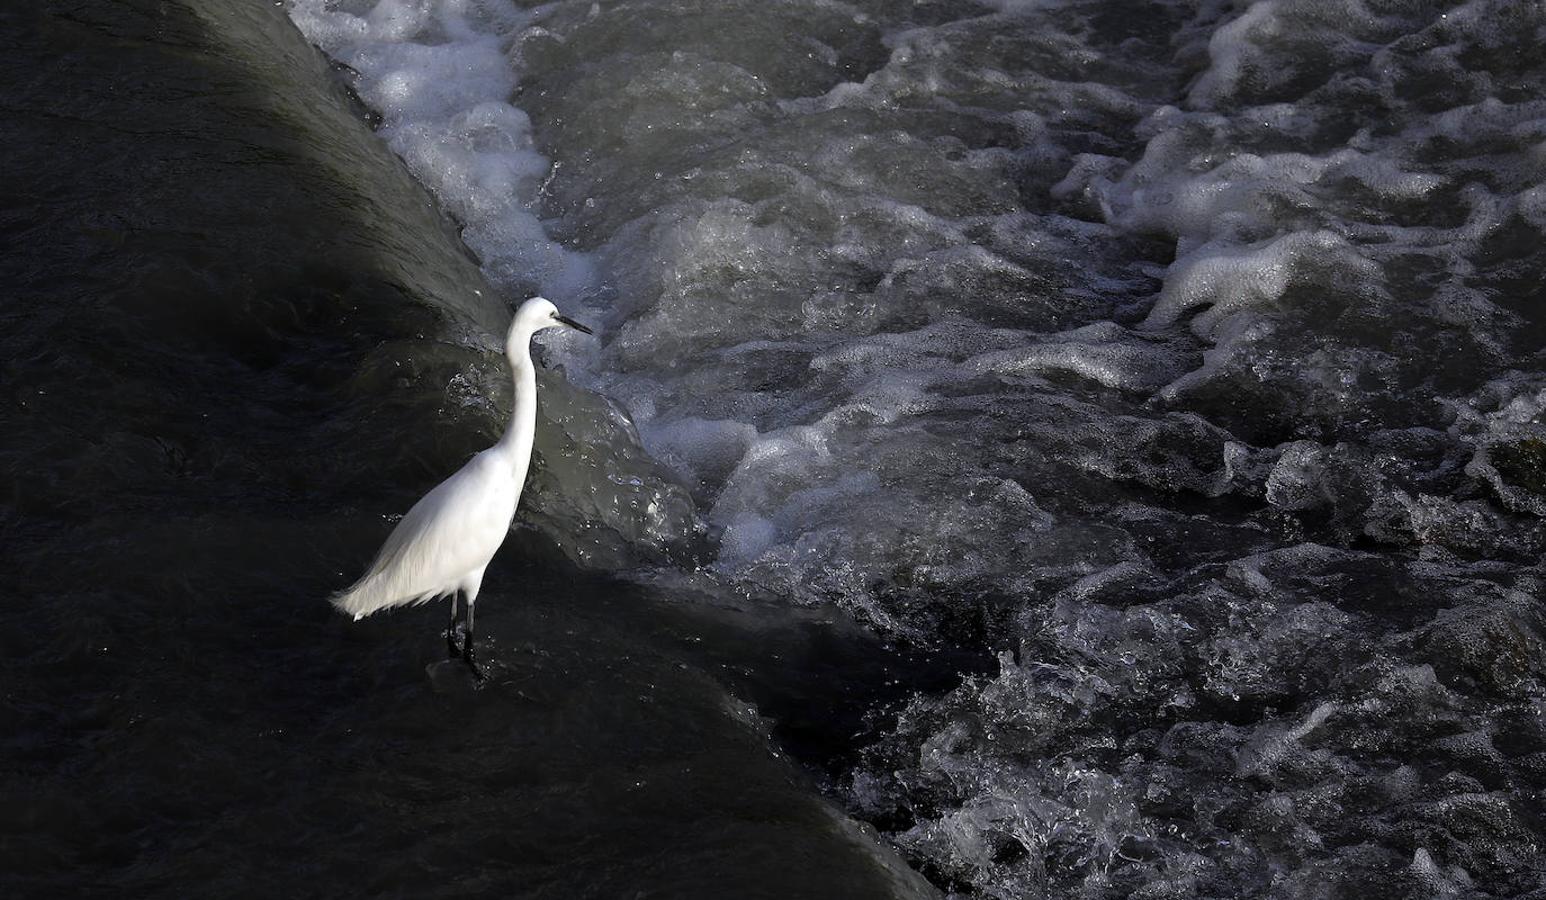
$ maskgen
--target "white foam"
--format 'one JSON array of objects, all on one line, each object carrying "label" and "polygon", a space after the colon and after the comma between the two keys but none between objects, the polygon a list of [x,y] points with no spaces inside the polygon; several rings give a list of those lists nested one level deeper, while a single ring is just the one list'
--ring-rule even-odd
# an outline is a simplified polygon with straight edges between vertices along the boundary
[{"label": "white foam", "polygon": [[551,170],[551,162],[533,148],[528,115],[508,102],[518,80],[503,48],[530,21],[531,14],[500,0],[381,0],[362,15],[321,0],[290,0],[289,14],[308,38],[358,73],[355,87],[364,101],[383,115],[380,133],[414,173],[463,224],[463,240],[482,258],[484,271],[496,285],[514,294],[539,292],[562,303],[575,303],[595,282],[592,261],[550,240],[534,209],[541,184]]},{"label": "white foam", "polygon": [[1295,278],[1318,277],[1325,279],[1340,277],[1376,284],[1381,272],[1375,264],[1362,258],[1342,237],[1328,231],[1294,233],[1248,247],[1205,245],[1178,262],[1166,277],[1164,289],[1144,323],[1147,328],[1174,324],[1195,307],[1209,307],[1192,321],[1191,328],[1197,335],[1217,340],[1219,323],[1235,312],[1272,305],[1280,301]]},{"label": "white foam", "polygon": [[972,371],[1005,375],[1020,375],[1068,372],[1112,388],[1148,394],[1179,377],[1185,372],[1182,357],[1163,345],[1145,343],[1114,323],[1106,322],[1087,326],[1064,333],[1046,336],[1030,346],[992,351],[973,358],[966,366]]}]

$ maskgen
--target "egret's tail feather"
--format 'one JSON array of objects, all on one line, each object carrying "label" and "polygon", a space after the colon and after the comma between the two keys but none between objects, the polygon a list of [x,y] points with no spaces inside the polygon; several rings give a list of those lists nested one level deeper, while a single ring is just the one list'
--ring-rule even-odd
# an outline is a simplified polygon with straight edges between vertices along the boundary
[{"label": "egret's tail feather", "polygon": [[376,611],[390,605],[381,603],[364,581],[331,596],[328,601],[339,611],[351,615],[355,622]]},{"label": "egret's tail feather", "polygon": [[352,616],[353,620],[357,621],[378,611],[399,606],[421,603],[432,598],[434,591],[427,594],[404,594],[399,590],[394,590],[390,580],[370,575],[349,588],[331,596],[328,601],[338,610]]}]

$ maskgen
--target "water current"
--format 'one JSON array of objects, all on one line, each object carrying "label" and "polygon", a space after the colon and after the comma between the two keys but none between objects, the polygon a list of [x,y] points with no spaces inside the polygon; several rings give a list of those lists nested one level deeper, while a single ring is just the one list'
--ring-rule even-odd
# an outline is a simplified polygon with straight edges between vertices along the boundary
[{"label": "water current", "polygon": [[[323,874],[380,828],[378,892],[703,896],[1213,897],[1546,897],[1546,295],[1546,6],[1525,0],[1179,0],[1142,4],[1105,0],[285,0],[282,7],[142,2],[143,16],[61,4],[7,64],[7,101],[27,130],[5,139],[33,170],[3,226],[30,250],[8,255],[9,311],[5,534],[20,561],[4,630],[18,775],[47,785],[2,831],[35,889],[68,883],[71,866],[162,890],[248,860],[234,847],[270,825],[261,785],[287,792]],[[489,601],[499,685],[473,694],[426,680],[439,612],[344,627],[318,603],[367,556],[392,514],[497,432],[509,398],[497,340],[511,304],[539,291],[599,334],[544,337],[543,417],[533,478]],[[167,747],[206,761],[205,780],[244,771],[219,803],[172,790],[149,827],[87,807],[72,787],[176,763]],[[364,752],[368,765],[294,757],[250,774],[253,709],[277,754],[299,728],[322,755]],[[182,670],[212,655],[225,674],[190,689]],[[158,657],[122,660],[149,628]],[[206,608],[242,572],[242,601]],[[164,772],[129,796],[162,796]]]}]

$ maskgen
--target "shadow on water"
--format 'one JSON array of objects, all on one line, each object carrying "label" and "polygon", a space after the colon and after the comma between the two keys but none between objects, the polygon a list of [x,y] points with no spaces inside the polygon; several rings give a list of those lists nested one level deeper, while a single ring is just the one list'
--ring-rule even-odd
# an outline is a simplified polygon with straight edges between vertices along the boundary
[{"label": "shadow on water", "polygon": [[898,657],[849,626],[817,616],[768,622],[748,610],[675,602],[605,578],[578,575],[518,540],[491,573],[480,620],[497,674],[483,690],[441,670],[443,605],[348,624],[321,601],[353,574],[402,508],[484,441],[478,426],[437,415],[444,393],[413,380],[415,362],[434,355],[448,315],[481,321],[491,310],[446,307],[481,282],[433,207],[328,80],[325,65],[270,5],[139,1],[0,12],[0,96],[8,125],[0,134],[10,173],[0,195],[0,432],[0,891],[9,896],[171,895],[274,896],[914,896],[930,889],[816,795],[807,772],[779,756],[752,704],[778,721],[777,738],[819,767],[834,764],[869,706],[917,686],[898,680]]}]

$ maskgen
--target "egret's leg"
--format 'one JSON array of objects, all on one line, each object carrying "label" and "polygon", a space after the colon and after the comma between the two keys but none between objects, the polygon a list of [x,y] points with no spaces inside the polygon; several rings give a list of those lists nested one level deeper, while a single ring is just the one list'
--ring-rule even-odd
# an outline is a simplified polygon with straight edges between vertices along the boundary
[{"label": "egret's leg", "polygon": [[466,595],[466,607],[465,638],[463,648],[463,657],[477,680],[482,681],[485,676],[476,663],[474,652],[475,618],[475,605],[481,584],[483,573],[481,569],[463,582],[462,587]]},{"label": "egret's leg", "polygon": [[475,677],[481,680],[484,676],[475,661],[473,648],[474,642],[474,621],[475,599],[470,595],[467,606],[466,629],[463,657],[471,669]]},{"label": "egret's leg", "polygon": [[457,658],[460,654],[460,649],[457,643],[456,636],[458,597],[458,592],[453,591],[450,600],[450,617],[446,635],[449,658]]}]

